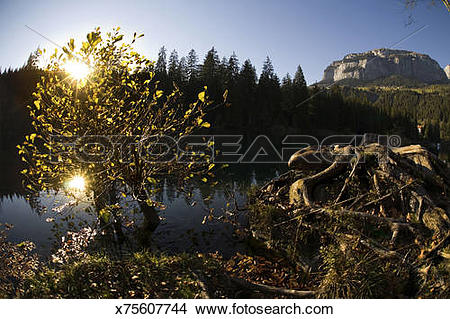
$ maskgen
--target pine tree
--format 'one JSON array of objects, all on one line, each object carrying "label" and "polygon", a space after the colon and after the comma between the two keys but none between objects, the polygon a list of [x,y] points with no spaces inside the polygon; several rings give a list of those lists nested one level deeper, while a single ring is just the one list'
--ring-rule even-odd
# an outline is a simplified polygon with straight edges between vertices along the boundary
[{"label": "pine tree", "polygon": [[233,85],[236,83],[239,73],[239,61],[234,51],[233,53],[229,58],[227,64],[226,74],[225,83],[228,86]]},{"label": "pine tree", "polygon": [[294,105],[298,105],[305,101],[308,97],[308,91],[306,83],[301,66],[299,65],[297,68],[293,81],[293,99]]},{"label": "pine tree", "polygon": [[216,77],[220,62],[219,59],[217,52],[213,46],[212,49],[208,51],[202,66],[201,73],[201,79],[207,82],[210,82]]},{"label": "pine tree", "polygon": [[288,87],[292,85],[292,79],[289,73],[288,72],[284,78],[283,76],[282,83],[282,87]]},{"label": "pine tree", "polygon": [[[228,59],[224,57],[223,57],[219,65],[218,70],[218,76],[219,84],[222,89],[226,89],[225,88],[228,83],[227,84],[228,76],[227,74],[228,70]],[[229,89],[228,86],[227,89]]]},{"label": "pine tree", "polygon": [[38,48],[35,52],[31,53],[28,58],[26,63],[23,68],[26,70],[37,70],[38,68],[38,62],[40,49]]},{"label": "pine tree", "polygon": [[235,112],[235,121],[237,122],[237,126],[243,130],[238,134],[255,134],[254,125],[257,121],[255,112],[256,108],[257,74],[256,70],[249,59],[244,61],[244,62],[237,78],[237,86],[236,91],[237,101],[231,107],[236,110]]},{"label": "pine tree", "polygon": [[179,63],[178,54],[176,50],[173,50],[170,55],[169,57],[168,68],[168,75],[170,80],[178,84],[180,81],[181,83],[181,77],[179,67]]},{"label": "pine tree", "polygon": [[300,65],[298,65],[293,81],[296,86],[302,87],[306,87],[306,83],[302,69]]},{"label": "pine tree", "polygon": [[186,58],[186,72],[187,80],[186,89],[184,95],[187,101],[191,102],[197,99],[197,94],[203,86],[205,84],[200,81],[200,69],[198,61],[199,61],[198,57],[195,50],[191,49],[188,54]]},{"label": "pine tree", "polygon": [[163,45],[160,50],[158,54],[158,59],[156,63],[155,70],[156,75],[159,76],[167,76],[167,62],[166,53],[166,49]]},{"label": "pine tree", "polygon": [[182,57],[180,60],[178,69],[179,69],[180,78],[181,82],[180,83],[184,85],[189,81],[188,65],[185,57]]},{"label": "pine tree", "polygon": [[171,82],[168,77],[167,70],[167,64],[166,49],[163,45],[160,50],[158,54],[158,58],[154,68],[155,74],[155,79],[160,82],[159,87],[160,89],[165,90],[171,88]]},{"label": "pine tree", "polygon": [[283,76],[281,87],[282,100],[281,105],[282,109],[287,110],[291,109],[294,106],[295,102],[294,91],[294,87],[292,79],[289,73],[288,72],[284,78]]},{"label": "pine tree", "polygon": [[279,79],[275,72],[271,61],[269,57],[267,57],[263,65],[262,70],[258,84],[257,97],[257,110],[253,110],[258,114],[259,118],[257,122],[258,128],[260,134],[271,134],[270,128],[274,126],[277,116],[280,116],[281,93]]},{"label": "pine tree", "polygon": [[258,81],[255,67],[254,67],[249,59],[246,59],[244,63],[239,74],[239,77],[240,87],[241,85],[248,88],[255,88],[256,86],[257,81]]},{"label": "pine tree", "polygon": [[191,49],[188,54],[187,59],[187,73],[189,81],[191,81],[197,79],[198,75],[199,66],[198,65],[198,57],[195,50],[193,49]]},{"label": "pine tree", "polygon": [[260,78],[260,81],[273,80],[274,74],[274,69],[270,58],[267,56],[265,61],[264,61]]},{"label": "pine tree", "polygon": [[201,70],[201,81],[207,85],[209,93],[213,100],[218,100],[221,95],[220,91],[221,91],[220,85],[219,68],[220,63],[219,58],[217,52],[213,46],[208,52],[205,57]]}]

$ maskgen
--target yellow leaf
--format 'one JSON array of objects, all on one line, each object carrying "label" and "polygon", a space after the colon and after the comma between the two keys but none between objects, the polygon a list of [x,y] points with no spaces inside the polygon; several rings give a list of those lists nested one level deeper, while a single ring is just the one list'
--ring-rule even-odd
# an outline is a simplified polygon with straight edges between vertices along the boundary
[{"label": "yellow leaf", "polygon": [[200,92],[198,95],[198,99],[203,102],[205,102],[205,92],[203,91],[204,92]]},{"label": "yellow leaf", "polygon": [[207,178],[202,178],[201,180],[206,183],[207,182]]},{"label": "yellow leaf", "polygon": [[37,100],[35,101],[34,102],[35,107],[36,105],[37,110],[41,109],[40,108],[40,102],[41,101]]},{"label": "yellow leaf", "polygon": [[201,126],[207,128],[208,128],[212,125],[209,124],[211,123],[205,122],[204,123],[203,122]]},{"label": "yellow leaf", "polygon": [[163,95],[163,91],[161,90],[157,90],[155,94],[157,98],[159,98]]},{"label": "yellow leaf", "polygon": [[37,135],[38,134],[35,133],[31,134],[29,138],[30,138],[31,142],[34,143],[34,139],[35,139]]}]

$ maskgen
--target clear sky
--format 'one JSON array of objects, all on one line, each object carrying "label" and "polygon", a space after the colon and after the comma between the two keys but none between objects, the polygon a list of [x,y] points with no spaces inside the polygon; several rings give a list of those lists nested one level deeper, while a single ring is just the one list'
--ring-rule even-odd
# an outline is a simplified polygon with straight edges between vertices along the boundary
[{"label": "clear sky", "polygon": [[97,1],[93,0],[58,1],[44,0],[0,0],[0,68],[22,66],[29,54],[39,46],[53,49],[53,45],[24,26],[28,25],[63,46],[71,36],[78,39],[98,25],[104,30],[119,25],[125,33],[131,34],[135,31],[145,33],[145,37],[140,39],[137,46],[138,51],[151,58],[155,58],[160,47],[164,44],[169,50],[176,49],[181,57],[194,47],[202,60],[207,50],[215,46],[221,56],[229,56],[234,50],[242,62],[249,57],[259,71],[265,57],[269,55],[280,78],[288,72],[294,73],[298,64],[302,65],[308,84],[321,79],[326,66],[334,60],[341,59],[346,53],[367,51],[375,48],[388,47],[424,25],[428,26],[394,48],[416,51],[428,54],[443,67],[450,63],[450,14],[440,2],[433,9],[423,5],[413,12],[416,21],[407,26],[408,17],[401,0],[272,0],[212,0],[208,1],[192,0],[120,0]]}]

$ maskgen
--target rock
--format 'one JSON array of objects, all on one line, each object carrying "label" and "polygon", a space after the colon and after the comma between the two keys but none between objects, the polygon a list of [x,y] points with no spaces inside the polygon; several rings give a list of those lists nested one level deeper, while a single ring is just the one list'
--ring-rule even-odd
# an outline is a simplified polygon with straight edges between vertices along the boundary
[{"label": "rock", "polygon": [[444,70],[446,74],[448,79],[450,79],[450,64],[448,65],[444,68]]},{"label": "rock", "polygon": [[[327,83],[331,83],[346,79],[353,79],[365,81],[369,81],[394,75],[400,75],[407,78],[412,78],[425,83],[431,83],[445,81],[448,79],[449,73],[441,68],[438,63],[427,55],[404,50],[380,49],[376,49],[363,53],[354,53],[346,55],[342,60],[335,61],[325,69],[322,82]],[[446,70],[450,71],[450,67],[448,65]]]}]

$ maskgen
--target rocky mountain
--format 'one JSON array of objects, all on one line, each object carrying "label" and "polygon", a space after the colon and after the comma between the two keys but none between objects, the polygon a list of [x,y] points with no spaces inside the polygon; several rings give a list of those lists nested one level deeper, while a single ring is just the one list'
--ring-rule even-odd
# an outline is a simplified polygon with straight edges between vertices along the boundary
[{"label": "rocky mountain", "polygon": [[444,70],[449,80],[450,78],[450,64],[446,66]]},{"label": "rocky mountain", "polygon": [[335,61],[325,69],[322,83],[332,83],[346,79],[357,80],[366,82],[395,75],[396,75],[426,83],[433,83],[447,81],[450,70],[450,66],[447,66],[445,73],[438,63],[427,55],[405,50],[376,49],[362,53],[352,53],[347,55],[341,60]]}]

